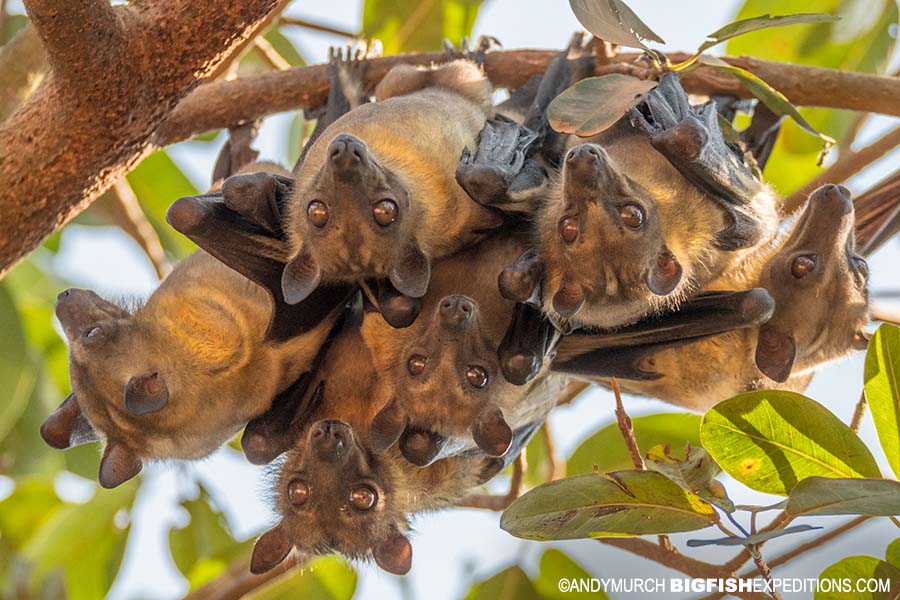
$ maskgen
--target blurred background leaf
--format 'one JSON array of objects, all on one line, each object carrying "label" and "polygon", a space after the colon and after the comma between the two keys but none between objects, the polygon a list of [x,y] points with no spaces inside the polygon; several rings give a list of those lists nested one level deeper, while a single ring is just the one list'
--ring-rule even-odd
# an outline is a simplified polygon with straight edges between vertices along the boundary
[{"label": "blurred background leaf", "polygon": [[457,45],[463,37],[470,35],[482,0],[365,0],[363,7],[363,33],[366,38],[377,38],[382,41],[384,54],[412,51],[440,50],[443,38]]}]

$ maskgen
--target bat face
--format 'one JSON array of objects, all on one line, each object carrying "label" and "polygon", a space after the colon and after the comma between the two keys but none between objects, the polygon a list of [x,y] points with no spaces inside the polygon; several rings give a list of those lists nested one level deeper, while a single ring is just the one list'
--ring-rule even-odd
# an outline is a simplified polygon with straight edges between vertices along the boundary
[{"label": "bat face", "polygon": [[413,337],[401,353],[395,372],[394,396],[381,410],[372,422],[371,433],[373,447],[378,451],[384,451],[399,439],[401,452],[411,462],[420,466],[431,464],[451,440],[471,437],[486,454],[496,457],[505,454],[511,442],[512,433],[498,406],[498,398],[513,385],[506,382],[501,372],[496,346],[484,333],[481,325],[478,305],[467,296],[444,296],[431,315],[419,317],[429,319],[421,335]]},{"label": "bat face", "polygon": [[619,167],[618,153],[631,146],[605,148],[595,144],[582,144],[571,149],[565,157],[557,196],[540,220],[540,253],[545,263],[544,298],[547,311],[570,321],[602,327],[613,327],[632,322],[666,301],[678,287],[682,279],[681,262],[667,244],[662,217],[652,188],[642,184],[637,174],[654,166],[645,163],[626,175]]},{"label": "bat face", "polygon": [[853,202],[847,189],[836,185],[825,185],[812,194],[791,235],[779,252],[768,262],[759,284],[770,291],[776,302],[775,312],[769,322],[760,328],[756,353],[757,366],[774,381],[785,381],[792,371],[801,372],[822,362],[842,355],[862,341],[861,330],[867,319],[867,291],[868,267],[855,248]]},{"label": "bat face", "polygon": [[427,284],[428,263],[415,241],[417,216],[404,183],[397,175],[380,163],[377,157],[362,140],[348,134],[339,134],[328,144],[324,162],[313,177],[303,177],[299,180],[310,182],[305,186],[298,184],[293,200],[294,213],[291,220],[292,233],[302,239],[302,247],[287,265],[282,281],[286,300],[292,304],[304,299],[321,281],[352,280],[387,276],[398,290],[413,297],[421,297]]},{"label": "bat face", "polygon": [[393,573],[404,573],[410,568],[411,546],[401,531],[407,528],[406,514],[392,507],[393,490],[389,463],[364,448],[349,425],[339,420],[327,419],[312,424],[297,448],[289,452],[279,474],[275,490],[276,507],[282,518],[281,523],[260,538],[254,551],[251,568],[255,573],[267,571],[277,565],[293,547],[305,553],[322,554],[336,551],[353,558],[373,557],[382,568]]}]

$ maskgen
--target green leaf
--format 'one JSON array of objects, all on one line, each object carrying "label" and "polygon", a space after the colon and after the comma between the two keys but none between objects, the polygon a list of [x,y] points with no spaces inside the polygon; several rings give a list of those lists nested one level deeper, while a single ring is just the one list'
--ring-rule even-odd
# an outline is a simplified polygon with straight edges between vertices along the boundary
[{"label": "green leaf", "polygon": [[890,516],[900,514],[900,482],[882,479],[838,479],[819,477],[810,477],[799,482],[791,492],[785,512],[792,517],[820,515],[851,515]]},{"label": "green leaf", "polygon": [[540,596],[523,570],[517,566],[511,566],[482,582],[475,584],[466,596],[464,600],[493,600],[503,598],[522,600],[541,600]]},{"label": "green leaf", "polygon": [[642,40],[654,41],[662,44],[666,43],[654,32],[621,0],[569,0],[570,7],[578,20],[584,27],[596,37],[608,42],[628,47],[646,48]]},{"label": "green leaf", "polygon": [[881,478],[878,466],[869,450],[853,431],[819,403],[794,392],[765,390],[746,393],[719,403],[704,415],[701,427],[702,444],[725,471],[740,482],[757,491],[786,496],[800,480],[814,476],[834,478]]},{"label": "green leaf", "polygon": [[888,462],[895,474],[900,478],[900,327],[889,324],[882,324],[877,330],[869,343],[865,363],[865,393],[882,447],[887,457]]},{"label": "green leaf", "polygon": [[524,475],[524,480],[526,487],[531,488],[546,482],[550,479],[552,473],[553,467],[548,447],[546,441],[545,429],[548,425],[545,423],[528,444],[525,451],[526,469]]},{"label": "green leaf", "polygon": [[25,15],[17,14],[8,15],[2,31],[0,31],[0,44],[4,44],[13,38],[17,32],[28,23],[28,19]]},{"label": "green leaf", "polygon": [[661,473],[685,489],[714,505],[729,513],[735,512],[735,506],[729,498],[722,484],[714,479],[722,472],[720,468],[706,450],[701,447],[694,447],[688,442],[685,448],[685,459],[680,459],[670,455],[670,445],[664,444],[655,446],[646,452],[647,467]]},{"label": "green leaf", "polygon": [[244,600],[351,600],[357,587],[357,574],[345,560],[335,555],[331,555],[315,559],[300,569],[292,569],[269,584],[245,596]]},{"label": "green leaf", "polygon": [[553,600],[569,600],[581,598],[589,598],[599,600],[604,600],[609,597],[601,590],[594,592],[583,591],[579,590],[564,592],[560,590],[560,583],[561,579],[574,580],[590,580],[593,576],[581,566],[560,550],[552,548],[545,551],[540,560],[540,568],[539,575],[532,583],[542,599]]},{"label": "green leaf", "polygon": [[[633,467],[630,454],[616,423],[612,423],[589,437],[578,446],[568,461],[566,471],[567,476],[593,472],[595,466],[602,472],[625,470]],[[700,416],[686,413],[666,413],[631,418],[636,440],[640,448],[648,448],[666,443],[675,448],[683,448],[688,441],[695,446],[700,446]]]},{"label": "green leaf", "polygon": [[[900,569],[886,562],[870,556],[852,556],[843,559],[827,567],[819,576],[821,590],[815,592],[814,600],[846,600],[850,597],[854,600],[892,600],[900,587]],[[866,580],[871,579],[886,580],[891,582],[890,586],[891,592],[870,592],[856,591],[856,583],[859,579]],[[827,584],[822,584],[822,580],[829,580]]]},{"label": "green leaf", "polygon": [[889,544],[885,555],[887,563],[888,562],[894,566],[900,568],[900,537]]},{"label": "green leaf", "polygon": [[705,42],[697,49],[698,54],[726,40],[758,30],[800,24],[830,23],[839,20],[839,17],[820,13],[802,13],[793,15],[773,16],[767,14],[757,17],[739,20],[728,24],[708,35]]},{"label": "green leaf", "polygon": [[305,66],[307,63],[294,45],[281,31],[280,27],[272,27],[263,36],[272,46],[279,55],[289,64],[293,67],[300,66]]},{"label": "green leaf", "polygon": [[237,543],[230,533],[223,515],[211,505],[211,500],[208,492],[201,484],[199,497],[195,500],[184,500],[181,505],[189,513],[190,521],[185,527],[169,530],[169,543],[172,557],[177,567],[188,580],[191,590],[196,589],[224,572],[232,561],[240,555],[250,551],[253,543],[251,539],[242,544]]},{"label": "green leaf", "polygon": [[164,150],[152,154],[143,160],[126,178],[136,195],[145,214],[159,236],[165,249],[178,258],[184,258],[197,248],[189,239],[172,229],[164,218],[170,205],[180,197],[196,195],[198,191]]},{"label": "green leaf", "polygon": [[440,49],[444,38],[455,43],[470,35],[482,0],[365,0],[363,6],[363,36],[369,39],[376,38],[382,41],[384,54],[388,55],[402,52],[436,50]]},{"label": "green leaf", "polygon": [[0,442],[4,439],[24,412],[37,380],[37,371],[29,356],[26,338],[21,319],[7,283],[0,283],[0,329],[3,333],[3,341],[0,345],[0,382],[2,382],[2,396],[0,396]]},{"label": "green leaf", "polygon": [[0,538],[9,542],[16,548],[22,548],[38,529],[43,526],[62,502],[55,494],[52,477],[45,475],[27,477],[18,480],[12,494],[0,503]]},{"label": "green leaf", "polygon": [[530,491],[512,503],[501,516],[501,528],[518,537],[541,540],[579,539],[593,537],[654,534],[696,530],[706,527],[718,521],[718,516],[713,507],[660,474],[652,471],[620,471],[603,475],[592,474],[580,475],[548,483]]},{"label": "green leaf", "polygon": [[562,133],[575,134],[581,137],[588,137],[604,131],[625,115],[627,111],[639,103],[642,97],[657,86],[658,82],[650,80],[642,80],[632,76],[621,74],[612,74],[584,79],[564,91],[551,102],[547,112],[550,125],[555,130]]},{"label": "green leaf", "polygon": [[782,536],[814,530],[822,529],[822,527],[807,525],[799,525],[771,531],[767,531],[744,537],[729,537],[706,540],[691,539],[686,542],[688,547],[701,547],[710,545],[725,546],[736,546],[741,545],[745,546],[758,544]]},{"label": "green leaf", "polygon": [[116,514],[124,510],[130,510],[138,486],[136,482],[129,482],[113,490],[100,490],[85,504],[68,504],[57,509],[49,519],[35,534],[23,548],[23,556],[32,562],[32,589],[36,589],[39,582],[54,572],[61,573],[65,580],[66,595],[69,600],[90,600],[105,597],[118,571],[124,550],[128,527],[122,528],[116,524]]},{"label": "green leaf", "polygon": [[835,139],[818,131],[799,113],[797,109],[783,94],[749,71],[732,65],[718,58],[704,55],[699,57],[699,62],[705,65],[722,69],[730,72],[736,76],[739,80],[751,93],[768,107],[776,115],[790,117],[801,129],[823,141],[825,151],[836,143]]}]

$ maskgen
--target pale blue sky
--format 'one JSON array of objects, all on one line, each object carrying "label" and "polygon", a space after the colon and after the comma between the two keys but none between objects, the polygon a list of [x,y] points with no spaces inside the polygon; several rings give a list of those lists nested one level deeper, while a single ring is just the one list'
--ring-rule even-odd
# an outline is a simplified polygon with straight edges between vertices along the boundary
[{"label": "pale blue sky", "polygon": [[[117,600],[141,597],[159,599],[177,598],[186,591],[186,583],[167,556],[167,528],[187,518],[177,506],[179,497],[193,494],[196,477],[213,490],[239,539],[256,535],[274,519],[270,509],[260,500],[267,481],[265,469],[251,466],[231,451],[221,451],[200,464],[165,464],[146,469],[124,565],[111,596]],[[414,565],[405,585],[410,597],[441,600],[461,597],[472,581],[481,579],[516,561],[533,571],[546,545],[514,539],[499,529],[497,514],[468,510],[454,510],[415,519]],[[146,296],[157,283],[148,263],[132,242],[117,230],[71,227],[65,235],[57,265],[73,283],[109,294]],[[489,0],[482,9],[474,33],[497,36],[506,48],[560,48],[579,26],[564,0]],[[629,0],[631,8],[670,43],[665,49],[682,50],[695,48],[705,35],[731,20],[741,3],[736,0],[707,1]],[[567,456],[584,438],[611,420],[611,400],[608,393],[595,391],[552,415],[552,429],[560,453]],[[813,577],[839,556],[868,553],[882,555],[887,543],[900,535],[898,529],[872,523],[820,555],[812,555],[778,571],[781,576]],[[822,370],[807,392],[845,420],[851,415],[862,381],[862,356],[857,356]],[[595,575],[669,577],[675,573],[591,541],[558,544]],[[361,2],[354,0],[307,0],[295,3],[290,14],[355,30],[360,26]],[[171,154],[200,190],[206,187],[219,144],[183,143],[171,149]],[[266,120],[258,144],[263,158],[284,161],[290,115],[277,115]],[[361,580],[356,598],[398,597],[400,580],[366,564],[358,567]],[[871,260],[873,289],[897,288],[896,269],[900,256],[896,243]],[[309,62],[324,62],[329,44],[342,44],[345,40],[314,32],[296,30],[289,33]],[[857,192],[899,167],[900,157],[896,152],[850,183]],[[626,406],[632,415],[672,411],[665,404],[631,397]],[[726,485],[737,503],[766,503],[772,500],[726,480]],[[873,118],[860,138],[863,143],[896,124],[898,119]],[[866,419],[861,434],[870,447],[878,448],[873,426]],[[718,561],[722,550],[709,549],[697,555]],[[775,540],[765,547],[772,553],[790,543]],[[829,527],[840,521],[822,520]],[[674,536],[676,541],[690,536]]]}]

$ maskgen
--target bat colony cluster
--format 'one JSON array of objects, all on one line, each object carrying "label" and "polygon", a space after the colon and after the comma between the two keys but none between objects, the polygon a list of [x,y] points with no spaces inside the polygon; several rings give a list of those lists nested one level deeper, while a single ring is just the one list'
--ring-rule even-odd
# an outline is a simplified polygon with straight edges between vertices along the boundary
[{"label": "bat colony cluster", "polygon": [[221,157],[216,173],[230,176],[206,195],[180,199],[169,208],[168,221],[202,248],[180,264],[143,306],[130,312],[85,290],[60,293],[55,310],[69,341],[72,394],[43,424],[41,434],[56,449],[98,439],[104,444],[98,482],[112,488],[137,475],[146,461],[203,458],[242,430],[244,454],[256,465],[277,461],[272,496],[281,521],[257,541],[250,568],[257,573],[274,568],[294,549],[303,554],[338,552],[353,558],[372,557],[384,570],[403,574],[411,567],[410,516],[452,504],[508,466],[547,417],[568,377],[603,383],[616,376],[626,390],[699,411],[745,390],[774,387],[803,390],[815,367],[865,343],[860,331],[867,318],[867,267],[855,250],[853,205],[847,189],[829,184],[815,191],[803,209],[790,216],[779,215],[780,200],[757,176],[779,127],[760,110],[740,143],[726,142],[717,118],[732,118],[727,100],[692,107],[674,72],[662,75],[659,85],[613,127],[589,140],[565,136],[549,129],[545,110],[555,95],[594,71],[592,48],[577,36],[540,76],[492,107],[492,87],[480,66],[485,48],[431,68],[395,67],[378,85],[371,103],[364,86],[366,58],[333,53],[329,100],[293,174],[268,163],[235,164],[235,147]]}]

